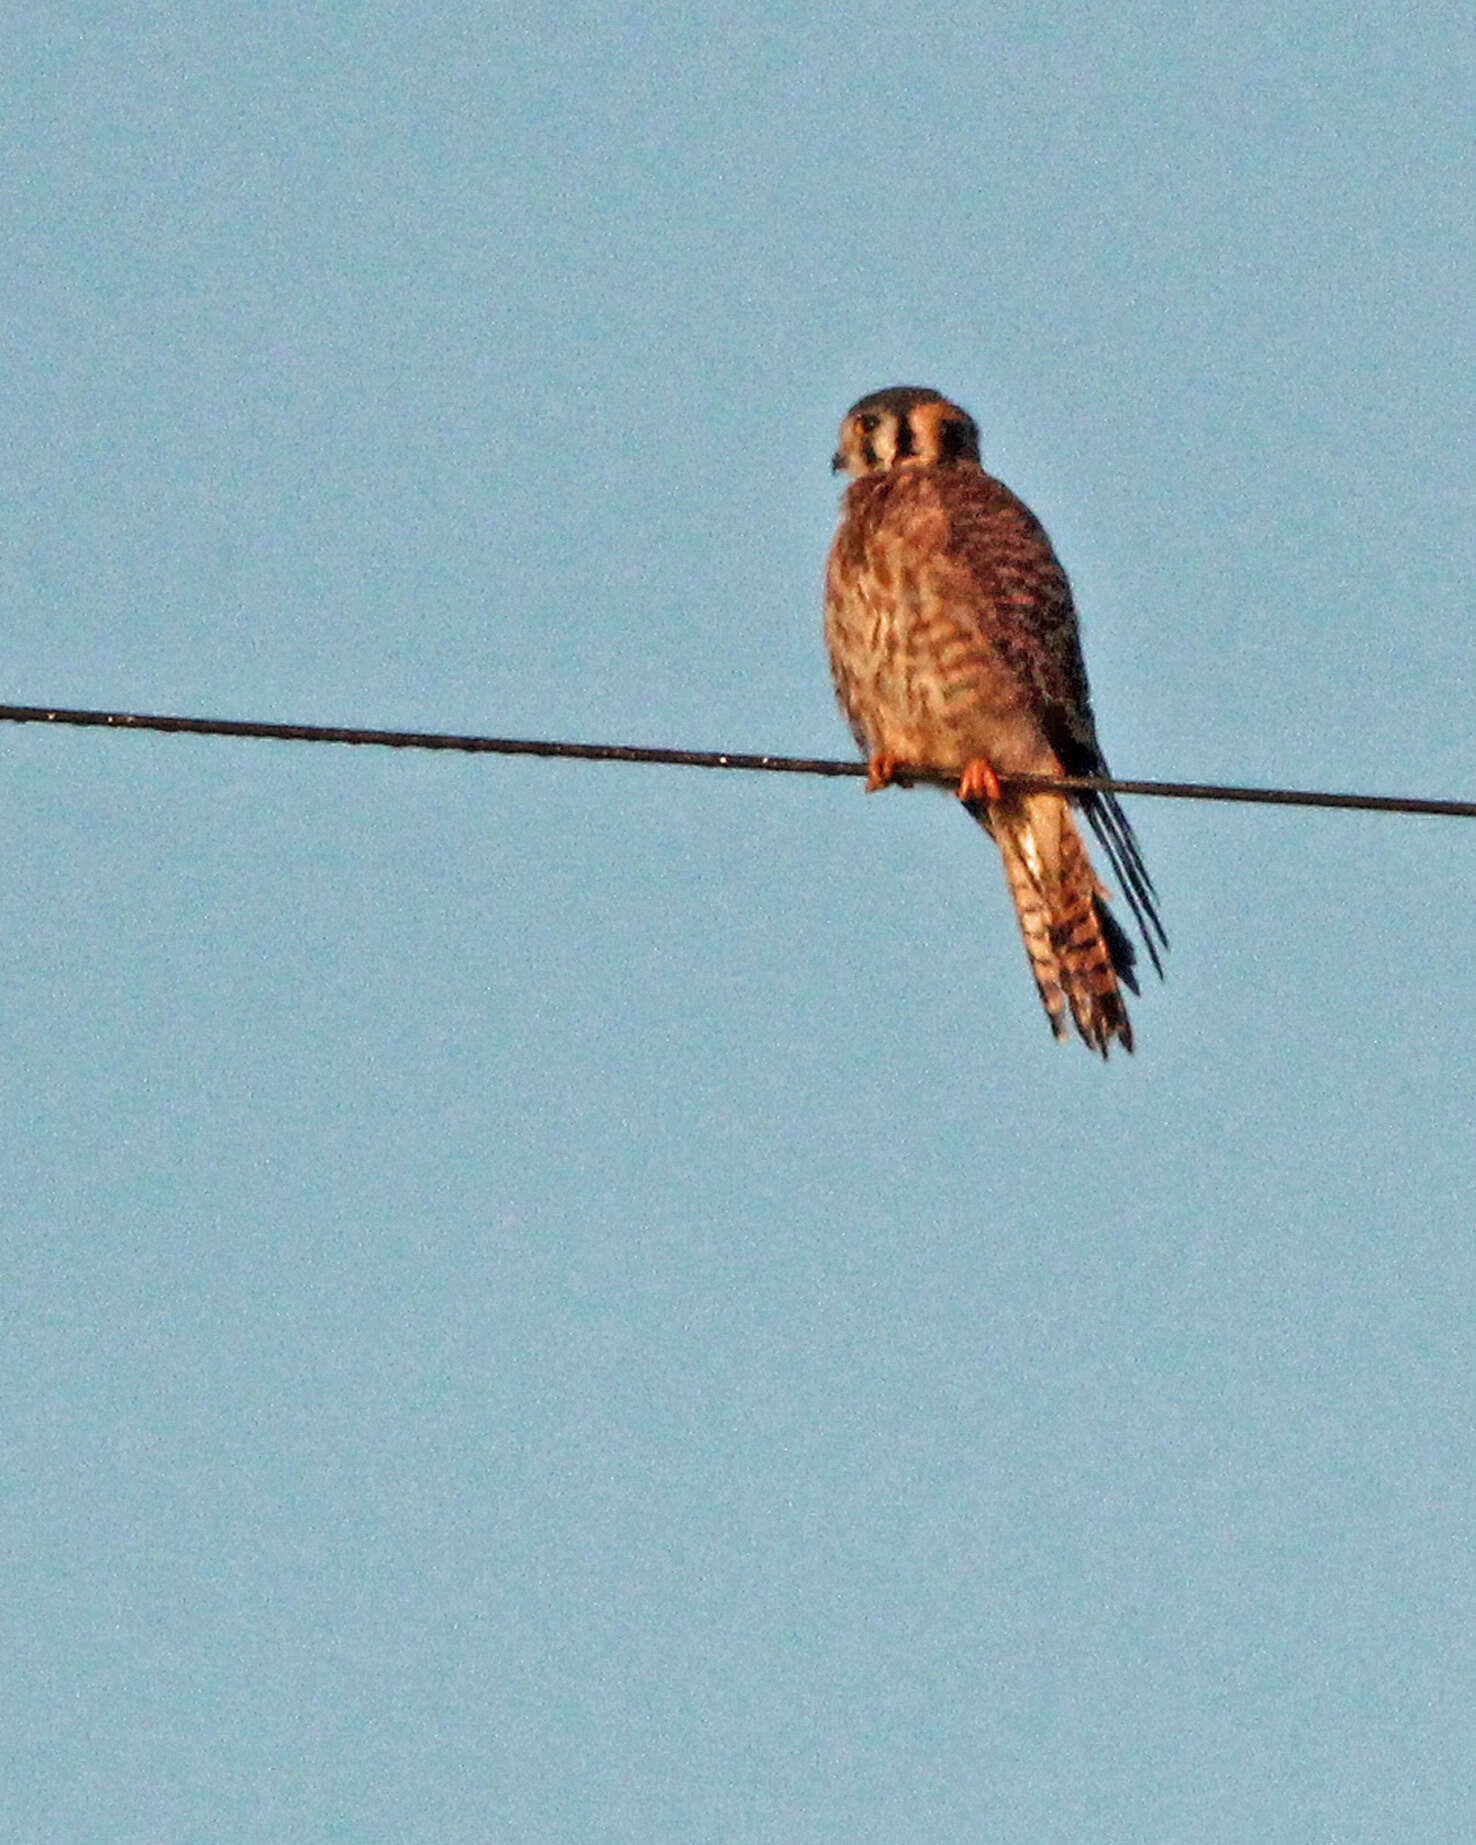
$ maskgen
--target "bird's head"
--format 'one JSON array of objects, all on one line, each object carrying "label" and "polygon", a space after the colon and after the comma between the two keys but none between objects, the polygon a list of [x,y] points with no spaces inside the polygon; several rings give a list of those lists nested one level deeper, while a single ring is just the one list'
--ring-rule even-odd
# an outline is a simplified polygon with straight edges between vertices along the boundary
[{"label": "bird's head", "polygon": [[834,471],[844,471],[854,477],[903,466],[921,466],[960,461],[979,462],[978,429],[969,413],[929,388],[897,385],[865,396],[850,409],[841,425],[839,445],[831,463]]}]

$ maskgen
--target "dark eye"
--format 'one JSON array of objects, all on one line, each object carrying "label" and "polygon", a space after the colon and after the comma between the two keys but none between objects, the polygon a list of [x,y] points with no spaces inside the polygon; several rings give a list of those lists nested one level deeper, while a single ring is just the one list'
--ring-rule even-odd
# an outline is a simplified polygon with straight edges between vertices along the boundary
[{"label": "dark eye", "polygon": [[882,420],[880,415],[876,413],[864,413],[857,418],[859,430],[864,434],[868,435],[875,432]]}]

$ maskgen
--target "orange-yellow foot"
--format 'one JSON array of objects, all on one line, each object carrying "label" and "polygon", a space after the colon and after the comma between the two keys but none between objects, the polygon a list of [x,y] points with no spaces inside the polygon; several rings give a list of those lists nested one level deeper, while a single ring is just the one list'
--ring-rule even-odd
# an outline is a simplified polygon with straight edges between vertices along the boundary
[{"label": "orange-yellow foot", "polygon": [[865,787],[866,792],[877,792],[890,786],[894,778],[896,767],[896,758],[888,754],[879,752],[870,756],[868,763],[868,775]]},{"label": "orange-yellow foot", "polygon": [[995,771],[988,759],[981,756],[973,759],[965,766],[958,787],[958,799],[967,802],[998,802],[1001,797],[1001,787]]}]

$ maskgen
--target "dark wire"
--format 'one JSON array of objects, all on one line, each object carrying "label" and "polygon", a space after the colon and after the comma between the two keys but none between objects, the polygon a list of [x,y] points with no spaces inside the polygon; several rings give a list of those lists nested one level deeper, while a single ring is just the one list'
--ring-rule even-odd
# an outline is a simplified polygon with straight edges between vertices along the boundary
[{"label": "dark wire", "polygon": [[[0,721],[231,737],[595,761],[606,761],[851,778],[866,774],[865,764],[854,761],[606,744],[576,743],[402,731],[23,706],[0,706]],[[1476,801],[1323,792],[1287,789],[1086,777],[1001,776],[1001,785],[1020,792],[1062,791],[1424,815],[1476,818]],[[957,779],[931,770],[901,768],[895,779],[951,787]]]}]

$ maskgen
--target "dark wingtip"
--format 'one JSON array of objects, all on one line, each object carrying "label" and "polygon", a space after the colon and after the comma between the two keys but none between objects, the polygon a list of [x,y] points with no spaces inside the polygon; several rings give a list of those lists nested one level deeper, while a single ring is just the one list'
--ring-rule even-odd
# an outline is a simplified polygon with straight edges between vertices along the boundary
[{"label": "dark wingtip", "polygon": [[[1136,974],[1136,950],[1132,939],[1103,899],[1099,896],[1094,899],[1094,906],[1116,975],[1135,995],[1141,993]],[[1150,942],[1147,946],[1151,955],[1153,951]]]},{"label": "dark wingtip", "polygon": [[[1148,957],[1160,979],[1166,978],[1159,948],[1166,950],[1170,944],[1157,908],[1157,896],[1130,823],[1112,794],[1083,796],[1080,805],[1096,837],[1106,853],[1117,877],[1120,893],[1129,906],[1138,925]],[[1105,766],[1098,760],[1081,773],[1105,773]],[[1138,988],[1129,980],[1135,992]]]}]

